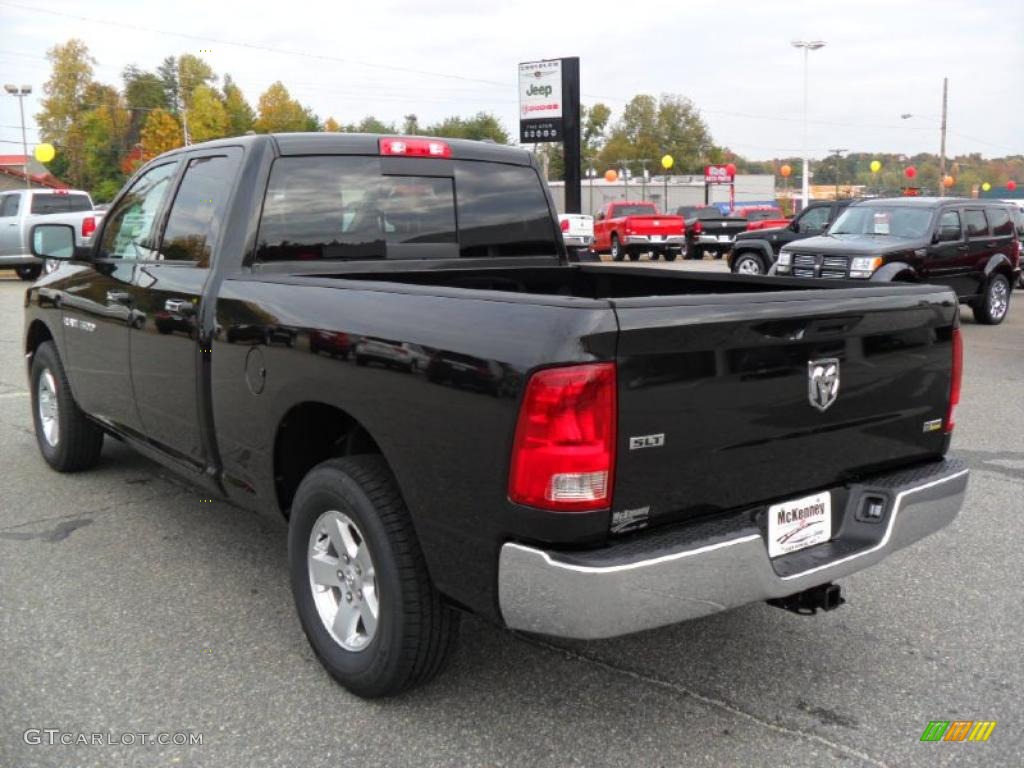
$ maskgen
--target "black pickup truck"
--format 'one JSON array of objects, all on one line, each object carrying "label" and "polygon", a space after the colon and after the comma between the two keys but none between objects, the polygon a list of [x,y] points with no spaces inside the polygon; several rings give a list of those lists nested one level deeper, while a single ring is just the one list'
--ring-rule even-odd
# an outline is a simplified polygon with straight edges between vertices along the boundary
[{"label": "black pickup truck", "polygon": [[682,272],[645,266],[568,263],[552,201],[528,151],[485,143],[346,134],[287,134],[222,140],[172,151],[144,166],[116,198],[90,250],[75,250],[72,229],[56,224],[33,228],[34,254],[63,262],[27,292],[25,345],[38,445],[45,460],[57,471],[85,470],[98,462],[105,437],[121,440],[192,481],[201,492],[287,521],[291,581],[299,618],[317,656],[335,678],[362,697],[391,694],[427,680],[440,669],[455,640],[459,611],[471,611],[509,628],[563,637],[604,639],[764,600],[802,612],[840,603],[836,579],[866,567],[951,522],[961,505],[969,471],[948,452],[960,382],[959,307],[951,290],[924,285],[876,285]]},{"label": "black pickup truck", "polygon": [[718,207],[709,205],[703,206],[680,206],[675,214],[684,218],[685,232],[685,259],[703,259],[706,253],[711,253],[715,258],[719,258],[731,249],[736,236],[746,231],[748,221],[744,218],[723,214]]}]

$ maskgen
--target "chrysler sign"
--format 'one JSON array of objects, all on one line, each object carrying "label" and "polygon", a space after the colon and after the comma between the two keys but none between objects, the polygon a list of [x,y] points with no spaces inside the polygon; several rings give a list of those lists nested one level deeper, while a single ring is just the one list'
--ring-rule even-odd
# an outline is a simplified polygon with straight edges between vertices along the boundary
[{"label": "chrysler sign", "polygon": [[561,58],[519,64],[520,141],[524,143],[533,143],[561,141],[563,137],[562,122],[563,95],[562,66]]}]

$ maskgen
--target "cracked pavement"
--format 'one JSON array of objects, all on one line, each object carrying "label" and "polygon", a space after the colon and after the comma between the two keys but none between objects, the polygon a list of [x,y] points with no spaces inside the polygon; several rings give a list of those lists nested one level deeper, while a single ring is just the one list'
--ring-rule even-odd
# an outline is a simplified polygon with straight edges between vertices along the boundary
[{"label": "cracked pavement", "polygon": [[[672,627],[608,641],[572,642],[512,634],[470,617],[463,621],[459,648],[448,671],[427,687],[392,701],[362,702],[333,683],[316,662],[295,617],[287,581],[284,526],[220,503],[200,503],[200,494],[122,445],[108,440],[98,469],[72,477],[52,473],[39,457],[32,433],[21,348],[23,283],[0,271],[0,600],[0,766],[423,766],[679,766],[919,766],[1024,764],[1021,644],[1024,627],[1024,569],[1020,552],[1024,486],[1024,292],[1016,291],[1008,322],[994,329],[980,326],[964,311],[966,370],[954,448],[974,469],[965,508],[951,527],[875,567],[842,581],[849,604],[829,614],[803,618],[760,604]],[[26,745],[22,732],[30,728],[121,734],[187,731],[204,734],[202,747]],[[928,720],[993,719],[999,723],[986,744],[919,743]]]}]

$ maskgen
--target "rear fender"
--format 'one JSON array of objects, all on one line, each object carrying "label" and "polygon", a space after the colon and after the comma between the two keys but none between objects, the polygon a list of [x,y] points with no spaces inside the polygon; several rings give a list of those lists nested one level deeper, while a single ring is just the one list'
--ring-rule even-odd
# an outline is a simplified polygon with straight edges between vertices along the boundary
[{"label": "rear fender", "polygon": [[985,281],[989,280],[996,272],[1004,274],[1012,281],[1015,274],[1015,269],[1012,263],[1005,254],[999,253],[993,255],[986,264],[984,271]]}]

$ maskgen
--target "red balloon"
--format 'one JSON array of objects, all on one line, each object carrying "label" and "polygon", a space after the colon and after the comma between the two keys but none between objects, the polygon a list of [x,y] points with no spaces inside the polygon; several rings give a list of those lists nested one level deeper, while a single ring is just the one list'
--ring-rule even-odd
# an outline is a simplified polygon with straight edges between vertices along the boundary
[{"label": "red balloon", "polygon": [[1006,185],[1007,190],[1012,192],[1016,190],[1018,184],[1013,180],[1009,180]]},{"label": "red balloon", "polygon": [[736,166],[732,163],[728,163],[726,166],[726,172],[729,177],[734,177],[736,173]]},{"label": "red balloon", "polygon": [[905,175],[908,179],[913,179],[917,174],[916,168],[912,166],[908,166],[904,171]]}]

